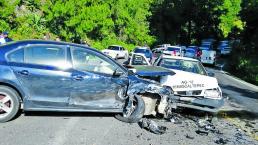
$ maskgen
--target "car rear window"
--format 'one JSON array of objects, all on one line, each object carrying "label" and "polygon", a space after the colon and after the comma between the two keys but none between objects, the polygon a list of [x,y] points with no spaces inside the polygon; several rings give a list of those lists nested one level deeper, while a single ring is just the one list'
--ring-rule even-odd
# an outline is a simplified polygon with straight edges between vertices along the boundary
[{"label": "car rear window", "polygon": [[147,57],[151,57],[151,53],[152,54],[151,50],[147,49],[143,49],[137,48],[134,50],[134,53],[139,53],[143,54]]},{"label": "car rear window", "polygon": [[169,47],[168,46],[167,51],[174,51],[179,52],[180,50],[180,48],[174,47]]},{"label": "car rear window", "polygon": [[22,63],[24,62],[24,49],[22,48],[23,49],[19,49],[14,51],[9,54],[8,55],[7,57],[9,62],[13,62]]},{"label": "car rear window", "polygon": [[191,53],[195,53],[195,50],[193,49],[186,49],[186,52]]}]

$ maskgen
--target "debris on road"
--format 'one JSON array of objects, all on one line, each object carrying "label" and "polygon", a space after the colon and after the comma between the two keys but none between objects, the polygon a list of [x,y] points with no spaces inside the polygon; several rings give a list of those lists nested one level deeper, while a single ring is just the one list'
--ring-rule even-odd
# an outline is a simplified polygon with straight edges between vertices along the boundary
[{"label": "debris on road", "polygon": [[197,134],[202,135],[206,135],[207,136],[208,135],[208,131],[203,130],[199,130],[199,129],[195,131]]},{"label": "debris on road", "polygon": [[190,139],[194,139],[195,138],[191,136],[190,137],[187,133],[186,138]]},{"label": "debris on road", "polygon": [[163,126],[159,126],[157,123],[152,120],[145,118],[144,118],[139,121],[139,125],[140,127],[145,129],[155,134],[159,134],[160,135],[165,133],[167,129],[167,127]]},{"label": "debris on road", "polygon": [[223,145],[228,143],[230,141],[227,139],[220,138],[214,141],[216,144],[223,144]]}]

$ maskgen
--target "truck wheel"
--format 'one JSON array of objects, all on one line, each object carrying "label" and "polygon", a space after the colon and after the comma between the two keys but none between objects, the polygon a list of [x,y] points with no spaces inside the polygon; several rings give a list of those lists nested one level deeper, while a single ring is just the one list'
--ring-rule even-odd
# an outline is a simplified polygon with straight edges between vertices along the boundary
[{"label": "truck wheel", "polygon": [[13,119],[18,112],[20,108],[20,104],[19,97],[18,93],[13,89],[9,87],[5,86],[0,86],[0,120],[1,124],[3,122],[11,121],[9,120]]},{"label": "truck wheel", "polygon": [[135,95],[135,97],[131,100],[128,99],[125,106],[123,114],[118,114],[114,117],[117,119],[123,122],[130,123],[135,123],[139,122],[139,120],[143,117],[145,109],[145,105],[143,100],[141,96],[137,95]]}]

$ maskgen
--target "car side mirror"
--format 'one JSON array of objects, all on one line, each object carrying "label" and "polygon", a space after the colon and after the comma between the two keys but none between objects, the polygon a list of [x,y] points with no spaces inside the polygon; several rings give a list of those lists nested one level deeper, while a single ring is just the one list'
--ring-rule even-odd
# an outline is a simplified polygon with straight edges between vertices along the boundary
[{"label": "car side mirror", "polygon": [[211,77],[214,77],[216,75],[212,72],[208,72],[207,75]]},{"label": "car side mirror", "polygon": [[136,69],[128,69],[128,75],[134,75],[136,71]]},{"label": "car side mirror", "polygon": [[119,70],[115,70],[113,74],[113,77],[119,77],[125,73]]}]

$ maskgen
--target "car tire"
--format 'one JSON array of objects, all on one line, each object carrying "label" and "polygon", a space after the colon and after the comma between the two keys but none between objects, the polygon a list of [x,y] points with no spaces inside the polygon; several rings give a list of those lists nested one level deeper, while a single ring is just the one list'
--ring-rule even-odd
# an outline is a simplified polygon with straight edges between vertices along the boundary
[{"label": "car tire", "polygon": [[145,105],[144,101],[141,96],[137,95],[135,95],[135,99],[137,103],[137,105],[135,109],[133,111],[130,116],[124,117],[123,114],[119,114],[115,115],[115,118],[123,122],[130,123],[136,123],[140,121],[144,114],[145,109]]},{"label": "car tire", "polygon": [[18,112],[20,108],[20,104],[19,95],[15,90],[9,87],[5,86],[0,86],[0,123],[1,123],[9,121],[15,117]]}]

